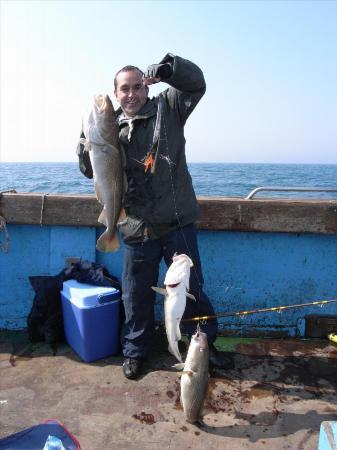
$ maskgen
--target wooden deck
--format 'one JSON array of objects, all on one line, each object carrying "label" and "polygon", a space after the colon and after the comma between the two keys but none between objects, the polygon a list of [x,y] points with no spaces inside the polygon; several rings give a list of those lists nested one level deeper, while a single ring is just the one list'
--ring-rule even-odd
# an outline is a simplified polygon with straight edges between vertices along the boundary
[{"label": "wooden deck", "polygon": [[185,423],[179,400],[180,394],[179,373],[171,368],[175,360],[166,352],[166,340],[158,334],[153,352],[146,365],[146,373],[139,381],[126,380],[121,371],[122,356],[109,357],[91,364],[82,363],[67,345],[59,345],[54,355],[51,348],[44,343],[30,344],[23,332],[7,332],[1,334],[0,353],[0,438],[52,418],[63,422],[79,441],[83,450],[144,449],[220,449],[317,450],[320,425],[322,421],[337,420],[337,348],[327,340],[294,340],[218,338],[217,346],[230,352],[236,366],[230,371],[218,371],[212,374],[203,413],[205,426],[201,428]]}]

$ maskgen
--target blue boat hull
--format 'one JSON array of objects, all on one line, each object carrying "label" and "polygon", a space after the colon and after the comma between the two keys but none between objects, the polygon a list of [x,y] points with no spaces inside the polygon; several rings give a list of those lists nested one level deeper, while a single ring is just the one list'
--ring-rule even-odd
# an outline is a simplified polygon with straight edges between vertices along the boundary
[{"label": "blue boat hull", "polygon": [[[287,233],[228,231],[211,231],[199,230],[199,243],[205,282],[205,289],[212,301],[217,313],[224,313],[305,303],[317,300],[337,298],[337,235],[296,233]],[[9,249],[8,253],[0,252],[0,328],[16,330],[25,328],[27,316],[31,308],[34,294],[27,277],[34,275],[57,275],[65,266],[67,257],[76,257],[101,263],[113,274],[120,278],[122,270],[123,246],[119,252],[106,254],[95,251],[95,246],[98,235],[102,232],[102,228],[88,227],[7,224],[7,229],[9,236]],[[320,308],[316,306],[290,309],[281,313],[271,312],[219,319],[219,332],[244,336],[253,335],[271,335],[278,334],[303,337],[305,333],[305,317],[312,314],[337,315],[337,303],[332,303]],[[161,321],[163,312],[162,297],[158,296],[156,306],[156,319]],[[161,286],[166,268],[162,264],[159,283]]]}]

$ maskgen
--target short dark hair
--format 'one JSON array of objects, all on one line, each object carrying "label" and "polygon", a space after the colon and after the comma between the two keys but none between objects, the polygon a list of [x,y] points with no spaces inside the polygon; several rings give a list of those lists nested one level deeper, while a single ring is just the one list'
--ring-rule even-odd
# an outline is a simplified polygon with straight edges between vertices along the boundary
[{"label": "short dark hair", "polygon": [[132,71],[136,71],[140,72],[143,77],[144,73],[144,72],[137,67],[132,65],[129,65],[125,66],[116,73],[114,79],[114,85],[115,91],[117,88],[117,77],[120,73],[125,72]]}]

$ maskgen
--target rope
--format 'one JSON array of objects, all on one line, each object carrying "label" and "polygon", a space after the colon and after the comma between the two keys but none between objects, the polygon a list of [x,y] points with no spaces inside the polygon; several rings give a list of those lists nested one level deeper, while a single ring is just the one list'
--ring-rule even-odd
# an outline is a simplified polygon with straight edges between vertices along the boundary
[{"label": "rope", "polygon": [[43,219],[44,207],[45,197],[49,194],[42,194],[42,200],[40,212],[40,226],[44,225],[43,224]]},{"label": "rope", "polygon": [[[4,253],[8,253],[9,247],[9,235],[5,218],[2,216],[0,216],[0,230],[3,230],[5,235],[5,239],[4,240],[0,245],[0,250],[4,252]],[[1,191],[0,194],[0,199],[4,193],[16,193],[16,190],[14,189],[9,189],[11,190]]]},{"label": "rope", "polygon": [[0,244],[0,248],[4,253],[8,253],[9,247],[9,234],[7,228],[5,219],[1,216],[0,217],[0,230],[3,230],[5,235],[5,237],[4,241]]}]

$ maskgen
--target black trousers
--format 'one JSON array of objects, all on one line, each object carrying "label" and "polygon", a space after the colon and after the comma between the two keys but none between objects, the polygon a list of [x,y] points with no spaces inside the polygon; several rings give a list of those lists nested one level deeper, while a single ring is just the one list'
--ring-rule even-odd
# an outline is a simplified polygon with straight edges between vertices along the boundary
[{"label": "black trousers", "polygon": [[[160,261],[163,257],[168,267],[172,262],[172,258],[175,253],[188,255],[192,260],[194,265],[191,269],[190,278],[190,292],[196,297],[197,301],[187,298],[186,307],[183,318],[189,318],[204,315],[214,315],[214,310],[209,299],[203,290],[203,276],[197,242],[197,235],[195,225],[191,224],[170,232],[162,238],[155,240],[149,240],[143,243],[125,244],[125,251],[122,284],[123,300],[126,318],[122,331],[121,339],[124,356],[133,358],[144,357],[149,353],[154,333],[154,312],[155,292],[150,288],[157,285]],[[200,325],[202,330],[207,333],[209,344],[215,341],[218,326],[217,319],[212,319]],[[181,330],[190,336],[195,332],[197,322],[181,322]]]}]

